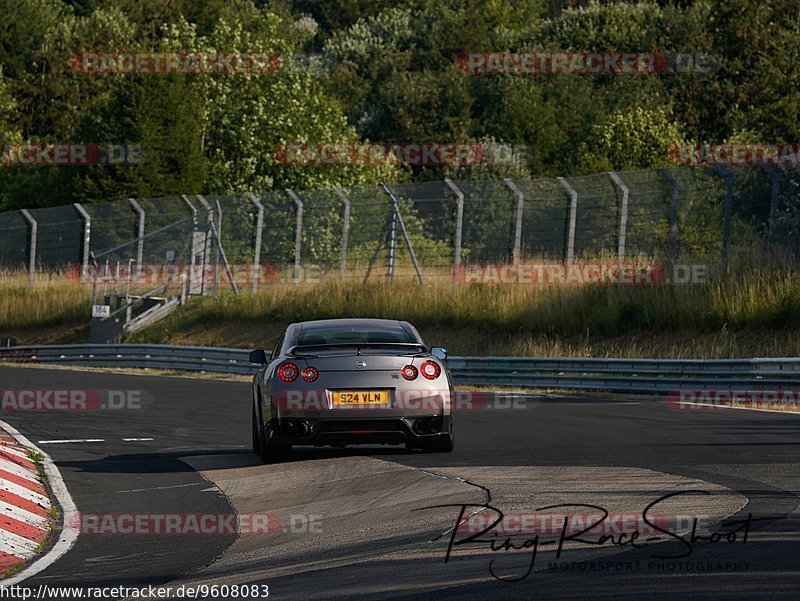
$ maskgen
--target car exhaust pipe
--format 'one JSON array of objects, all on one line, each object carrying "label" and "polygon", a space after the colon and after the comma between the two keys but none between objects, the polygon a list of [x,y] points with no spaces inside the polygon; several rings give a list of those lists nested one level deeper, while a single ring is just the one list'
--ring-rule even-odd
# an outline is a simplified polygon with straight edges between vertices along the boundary
[{"label": "car exhaust pipe", "polygon": [[282,422],[281,427],[284,433],[288,436],[298,438],[304,437],[308,435],[310,431],[310,427],[307,421],[292,419]]},{"label": "car exhaust pipe", "polygon": [[430,433],[431,429],[430,427],[429,420],[425,418],[419,419],[414,423],[414,429],[416,433],[422,435]]}]

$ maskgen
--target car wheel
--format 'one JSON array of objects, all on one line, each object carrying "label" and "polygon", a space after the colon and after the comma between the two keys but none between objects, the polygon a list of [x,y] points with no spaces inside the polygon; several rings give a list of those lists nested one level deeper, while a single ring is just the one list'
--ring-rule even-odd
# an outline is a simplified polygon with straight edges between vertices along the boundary
[{"label": "car wheel", "polygon": [[260,455],[261,450],[260,433],[260,429],[257,414],[254,407],[252,417],[252,448],[255,455]]},{"label": "car wheel", "polygon": [[260,450],[259,454],[263,463],[278,463],[287,460],[291,454],[292,446],[284,443],[277,443],[268,439],[263,430],[261,428],[260,445]]}]

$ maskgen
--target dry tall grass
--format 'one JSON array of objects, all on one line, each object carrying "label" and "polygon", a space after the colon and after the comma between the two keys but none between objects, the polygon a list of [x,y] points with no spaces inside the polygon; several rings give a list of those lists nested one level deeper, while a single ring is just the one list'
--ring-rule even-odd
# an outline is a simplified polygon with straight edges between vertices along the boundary
[{"label": "dry tall grass", "polygon": [[29,287],[28,273],[17,271],[0,271],[0,334],[7,332],[17,332],[21,330],[87,322],[90,313],[91,291],[77,283],[69,280],[63,273],[43,273],[37,275],[34,287]]},{"label": "dry tall grass", "polygon": [[[138,341],[216,344],[240,346],[268,345],[286,324],[301,320],[356,316],[404,319],[413,322],[429,340],[447,344],[458,354],[673,356],[721,357],[754,354],[786,355],[800,353],[800,278],[792,262],[760,263],[739,259],[729,270],[715,272],[706,284],[544,286],[459,284],[442,273],[421,287],[406,272],[391,282],[379,277],[365,284],[360,277],[339,278],[330,273],[321,284],[271,284],[252,295],[245,286],[238,296],[224,290],[215,298],[203,298],[136,336]],[[61,324],[87,324],[92,289],[67,281],[60,273],[40,277],[35,288],[29,289],[25,273],[0,273],[0,334]]]}]

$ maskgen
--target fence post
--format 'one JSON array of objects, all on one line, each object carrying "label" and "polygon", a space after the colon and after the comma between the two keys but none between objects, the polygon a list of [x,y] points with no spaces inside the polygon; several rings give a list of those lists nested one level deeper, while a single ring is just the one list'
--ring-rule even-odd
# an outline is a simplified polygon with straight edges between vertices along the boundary
[{"label": "fence post", "polygon": [[[202,195],[195,195],[196,199],[202,204],[205,211],[208,224],[208,228],[205,230],[205,234],[203,242],[201,279],[201,294],[205,296],[206,288],[206,279],[207,267],[210,261],[211,244],[212,242],[210,234],[209,236],[210,231],[214,231],[214,214],[211,206]],[[216,272],[215,274],[215,282],[216,280]],[[216,235],[219,236],[219,231]],[[221,244],[221,241],[217,241]]]},{"label": "fence post", "polygon": [[767,242],[767,250],[770,255],[773,251],[774,239],[778,205],[780,193],[780,182],[781,178],[780,174],[773,165],[763,165],[764,169],[771,179],[771,195],[770,212],[768,225]]},{"label": "fence post", "polygon": [[340,278],[345,276],[347,254],[350,223],[350,217],[351,207],[350,200],[342,189],[335,186],[334,191],[343,203],[343,222],[341,242],[340,265]]},{"label": "fence post", "polygon": [[613,172],[609,172],[608,174],[621,193],[620,216],[618,240],[618,264],[624,261],[626,245],[627,224],[629,195],[629,189],[623,182],[617,173]]},{"label": "fence post", "polygon": [[517,200],[515,214],[514,243],[512,254],[512,260],[513,264],[519,264],[521,249],[522,226],[524,206],[524,195],[512,180],[508,178],[504,178],[504,182],[511,190],[515,195]]},{"label": "fence post", "polygon": [[292,190],[288,188],[284,191],[295,203],[297,207],[295,238],[294,263],[293,274],[293,284],[297,284],[300,276],[301,260],[301,254],[303,214],[304,206],[302,201],[298,195]]},{"label": "fence post", "polygon": [[454,269],[458,269],[461,263],[462,241],[464,202],[464,194],[451,179],[447,178],[443,181],[456,196],[457,205],[456,216],[454,246]]},{"label": "fence post", "polygon": [[139,218],[138,224],[137,235],[138,240],[136,261],[137,267],[137,273],[141,273],[143,260],[143,250],[145,231],[145,223],[146,215],[145,211],[137,201],[133,198],[128,198],[129,202],[137,213]]},{"label": "fence post", "polygon": [[220,256],[220,250],[222,246],[222,242],[221,238],[222,234],[223,216],[223,212],[219,198],[215,202],[217,218],[217,229],[218,243],[215,256],[215,294],[218,294],[219,288],[219,278]]},{"label": "fence post", "polygon": [[79,203],[74,203],[74,207],[84,220],[83,237],[82,260],[81,277],[87,277],[90,248],[91,232],[91,217]]},{"label": "fence post", "polygon": [[[198,212],[196,207],[190,200],[188,196],[184,194],[180,197],[188,206],[192,213],[192,241],[190,253],[190,271],[188,275],[188,291],[187,295],[193,295],[198,293],[198,289],[196,278],[196,271],[195,267],[196,263],[197,250],[200,245],[200,233],[198,230]],[[199,288],[200,295],[203,295],[203,284],[201,280]],[[205,250],[205,245],[203,242],[203,247]]]},{"label": "fence post", "polygon": [[33,289],[35,282],[35,271],[37,246],[38,226],[37,222],[33,217],[28,210],[22,208],[21,213],[30,226],[29,266],[29,286]]},{"label": "fence post", "polygon": [[390,248],[390,260],[388,277],[391,279],[393,275],[397,228],[399,226],[405,242],[407,252],[408,252],[420,284],[424,284],[424,279],[407,230],[400,212],[399,203],[397,196],[385,182],[381,181],[380,185],[384,191],[389,197],[392,203],[393,210],[391,220],[391,227],[392,245]]},{"label": "fence post", "polygon": [[257,211],[256,218],[256,233],[254,250],[253,275],[252,289],[253,293],[257,292],[260,275],[260,260],[262,240],[262,234],[264,211],[263,205],[253,193],[248,193],[247,196],[252,201],[255,206]]},{"label": "fence post", "polygon": [[723,244],[721,261],[723,265],[727,265],[728,259],[728,255],[733,198],[733,180],[731,174],[719,164],[715,164],[714,168],[717,174],[724,178],[726,185],[726,196],[724,208],[723,229]]},{"label": "fence post", "polygon": [[563,177],[558,177],[557,180],[570,197],[570,208],[569,221],[567,235],[566,261],[567,265],[572,265],[574,254],[576,227],[577,212],[578,194]]},{"label": "fence post", "polygon": [[680,196],[679,186],[677,181],[666,168],[661,168],[657,171],[671,184],[671,193],[670,230],[668,246],[668,255],[670,264],[674,266],[677,256],[678,213],[679,209],[679,194]]}]

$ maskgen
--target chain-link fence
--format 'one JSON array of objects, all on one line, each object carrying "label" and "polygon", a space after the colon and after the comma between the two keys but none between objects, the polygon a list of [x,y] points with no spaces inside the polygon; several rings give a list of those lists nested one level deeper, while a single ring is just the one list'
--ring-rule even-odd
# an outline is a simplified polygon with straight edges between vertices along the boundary
[{"label": "chain-link fence", "polygon": [[245,290],[278,283],[312,283],[334,278],[396,277],[415,274],[414,257],[423,278],[452,275],[453,269],[472,264],[511,264],[537,261],[568,263],[587,260],[725,263],[734,252],[755,252],[800,257],[800,171],[773,167],[690,167],[531,180],[441,181],[314,190],[276,190],[254,194],[131,199],[91,205],[78,205],[0,213],[0,268],[29,270],[34,284],[36,272],[62,270],[81,275],[92,269],[104,270],[117,283],[131,271],[150,274],[141,285],[172,281],[185,265],[200,266],[211,274],[208,284],[217,287],[235,281]]}]

